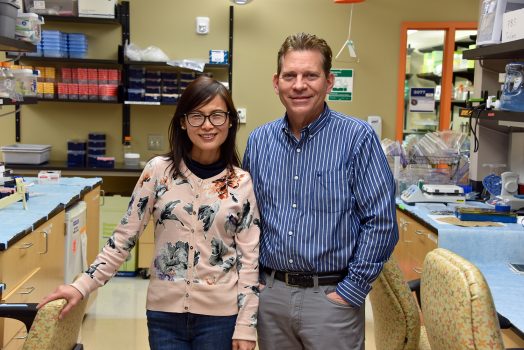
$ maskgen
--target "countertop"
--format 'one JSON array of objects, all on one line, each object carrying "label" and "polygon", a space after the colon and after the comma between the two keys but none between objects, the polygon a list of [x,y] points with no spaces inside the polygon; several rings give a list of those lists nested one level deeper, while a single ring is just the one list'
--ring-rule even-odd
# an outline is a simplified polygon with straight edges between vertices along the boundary
[{"label": "countertop", "polygon": [[[513,272],[509,267],[508,263],[524,263],[524,227],[522,223],[523,218],[519,217],[518,224],[506,224],[502,227],[462,227],[444,223],[437,221],[438,215],[432,215],[432,212],[447,210],[453,211],[456,204],[449,205],[432,203],[420,203],[413,206],[405,204],[398,198],[396,207],[417,219],[438,235],[438,246],[452,251],[462,256],[477,266],[483,274],[491,290],[497,312],[509,319],[515,327],[524,333],[524,304],[520,301],[524,300],[524,275]],[[467,206],[486,206],[485,204],[476,202],[467,202]]]},{"label": "countertop", "polygon": [[101,178],[62,177],[59,184],[49,184],[43,185],[37,183],[37,178],[25,177],[24,182],[33,184],[25,188],[29,194],[29,199],[27,202],[27,210],[24,210],[21,202],[14,203],[7,207],[0,209],[0,251],[6,249],[62,210],[74,205],[83,195],[91,190],[103,182]]}]

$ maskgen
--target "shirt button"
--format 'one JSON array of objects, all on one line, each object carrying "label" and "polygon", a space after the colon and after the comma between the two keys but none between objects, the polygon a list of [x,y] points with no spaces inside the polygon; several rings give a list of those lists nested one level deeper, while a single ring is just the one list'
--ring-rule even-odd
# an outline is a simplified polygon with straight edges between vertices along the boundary
[{"label": "shirt button", "polygon": [[190,249],[193,249],[193,246],[190,246]]},{"label": "shirt button", "polygon": [[185,282],[189,285],[190,283],[190,281]]},{"label": "shirt button", "polygon": [[299,149],[298,147],[296,150],[297,153],[300,153],[301,151],[300,147]]},{"label": "shirt button", "polygon": [[312,137],[312,135],[309,135],[308,138],[311,139]]},{"label": "shirt button", "polygon": [[293,231],[289,231],[288,234],[290,236],[291,236],[295,233]]},{"label": "shirt button", "polygon": [[193,211],[193,215],[196,215],[196,211]]},{"label": "shirt button", "polygon": [[294,262],[293,259],[289,259],[288,262],[292,264]]},{"label": "shirt button", "polygon": [[196,198],[200,198],[199,197],[198,193],[197,195],[195,195]]},{"label": "shirt button", "polygon": [[191,232],[194,233],[194,229],[191,229]]},{"label": "shirt button", "polygon": [[294,180],[298,180],[299,178],[298,174],[297,176],[296,174],[293,178]]},{"label": "shirt button", "polygon": [[185,310],[188,310],[188,307],[184,307]]},{"label": "shirt button", "polygon": [[292,208],[296,208],[297,206],[296,202],[295,204],[294,202],[292,205]]},{"label": "shirt button", "polygon": [[192,268],[192,265],[190,264],[189,263],[188,268]]},{"label": "shirt button", "polygon": [[189,297],[189,293],[186,293],[186,297]]}]

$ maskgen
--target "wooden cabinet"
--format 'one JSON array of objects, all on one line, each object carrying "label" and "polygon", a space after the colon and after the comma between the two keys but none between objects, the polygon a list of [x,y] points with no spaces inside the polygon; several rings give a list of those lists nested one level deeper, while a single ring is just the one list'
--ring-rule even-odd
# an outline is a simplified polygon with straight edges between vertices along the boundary
[{"label": "wooden cabinet", "polygon": [[[15,303],[39,302],[42,298],[64,281],[65,227],[65,212],[62,211],[0,254],[0,278],[6,285],[6,289],[2,294],[0,302]],[[16,339],[15,335],[25,334],[24,325],[18,321],[10,319],[0,319],[0,344],[4,349],[9,343],[9,348],[20,348],[23,343],[23,339]]]},{"label": "wooden cabinet", "polygon": [[144,278],[149,275],[148,270],[150,267],[154,254],[155,250],[154,229],[154,223],[152,219],[146,227],[139,240],[138,253],[138,268],[142,270],[141,274]]},{"label": "wooden cabinet", "polygon": [[397,221],[399,229],[399,240],[393,254],[395,258],[398,262],[403,273],[405,280],[411,280],[420,278],[424,259],[427,253],[438,246],[437,234],[430,230],[405,213],[397,209]]},{"label": "wooden cabinet", "polygon": [[88,264],[92,263],[96,257],[99,252],[99,236],[100,216],[100,199],[101,187],[97,186],[85,195],[83,199],[86,203],[86,216],[88,241],[87,252],[87,258]]},{"label": "wooden cabinet", "polygon": [[[99,246],[100,206],[100,199],[101,187],[97,186],[85,195],[83,199],[86,204],[86,213],[87,235],[87,263],[90,264],[94,261],[99,251]],[[90,294],[86,310],[89,310],[90,307],[95,300],[98,293],[98,289]]]}]

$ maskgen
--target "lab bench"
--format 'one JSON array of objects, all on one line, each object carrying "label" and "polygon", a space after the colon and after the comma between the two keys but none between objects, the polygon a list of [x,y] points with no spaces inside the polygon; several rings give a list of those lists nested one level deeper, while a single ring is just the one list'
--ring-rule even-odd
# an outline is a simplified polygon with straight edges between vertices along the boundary
[{"label": "lab bench", "polygon": [[[98,252],[100,187],[102,182],[100,178],[70,178],[62,177],[59,184],[40,185],[36,184],[28,188],[29,194],[28,209],[24,210],[20,201],[0,210],[0,286],[0,303],[25,303],[38,302],[60,284],[64,283],[65,265],[64,267],[66,234],[65,229],[66,210],[82,199],[86,204],[87,260],[92,261]],[[20,322],[10,319],[0,319],[0,348],[20,348],[26,328]],[[37,178],[25,178],[25,182],[36,182]],[[97,293],[90,295],[90,305]]]},{"label": "lab bench", "polygon": [[[501,227],[461,227],[435,220],[440,216],[433,214],[448,211],[452,212],[458,204],[426,203],[418,203],[414,205],[407,205],[397,198],[397,221],[399,229],[399,241],[393,254],[397,259],[406,280],[420,278],[424,257],[429,251],[438,247],[448,249],[467,259],[477,266],[483,274],[491,290],[497,312],[508,319],[515,327],[518,334],[524,338],[524,305],[521,301],[524,296],[524,274],[513,273],[508,264],[509,262],[524,263],[524,227],[520,217],[518,223],[512,224],[505,224]],[[485,206],[481,203],[466,202],[472,206]]]}]

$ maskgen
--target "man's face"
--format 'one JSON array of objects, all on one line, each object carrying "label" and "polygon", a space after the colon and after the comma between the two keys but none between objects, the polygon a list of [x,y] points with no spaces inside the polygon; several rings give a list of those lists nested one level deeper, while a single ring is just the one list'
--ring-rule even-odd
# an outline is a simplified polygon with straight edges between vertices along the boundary
[{"label": "man's face", "polygon": [[273,84],[275,91],[279,96],[281,101],[285,107],[289,118],[293,121],[301,122],[306,121],[311,122],[320,115],[323,110],[325,97],[332,89],[334,82],[334,77],[331,73],[326,77],[323,70],[323,62],[321,53],[315,50],[313,51],[292,51],[283,56],[280,75],[274,75],[273,80]]}]

